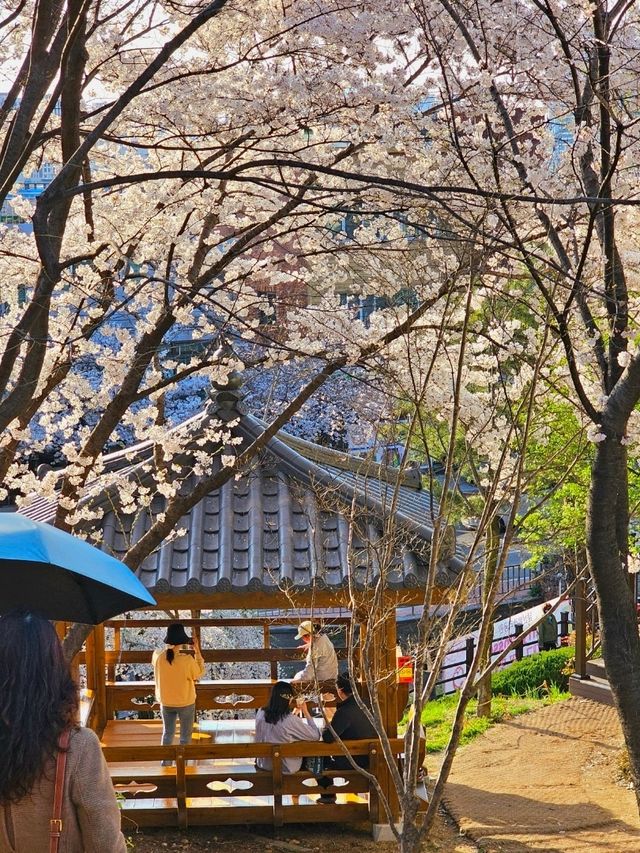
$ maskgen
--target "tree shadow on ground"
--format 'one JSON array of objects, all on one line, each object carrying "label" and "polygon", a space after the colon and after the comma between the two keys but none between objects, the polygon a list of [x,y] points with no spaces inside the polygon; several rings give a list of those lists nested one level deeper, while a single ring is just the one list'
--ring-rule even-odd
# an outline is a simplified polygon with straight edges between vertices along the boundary
[{"label": "tree shadow on ground", "polygon": [[[444,800],[446,807],[466,835],[484,850],[490,851],[499,850],[504,853],[565,853],[575,850],[584,853],[595,853],[600,850],[610,853],[627,853],[632,850],[640,850],[640,828],[632,826],[619,818],[612,812],[593,803],[577,802],[550,803],[519,795],[491,792],[456,783],[449,782]],[[579,836],[583,833],[590,835],[581,841]],[[567,790],[567,800],[572,795]]]},{"label": "tree shadow on ground", "polygon": [[[559,739],[580,742],[584,742],[586,737],[584,733],[580,731],[572,733],[562,729],[549,726],[542,727],[529,724],[519,717],[512,720],[508,720],[502,721],[500,725],[506,729],[510,729]],[[620,733],[619,738],[612,742],[611,738],[604,740],[597,739],[593,734],[588,735],[589,742],[605,750],[613,752],[619,751],[622,740],[622,734]]]}]

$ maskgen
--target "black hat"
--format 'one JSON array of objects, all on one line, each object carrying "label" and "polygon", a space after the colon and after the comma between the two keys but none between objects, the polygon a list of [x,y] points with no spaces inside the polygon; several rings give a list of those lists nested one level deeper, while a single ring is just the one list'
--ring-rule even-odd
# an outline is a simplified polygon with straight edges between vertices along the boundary
[{"label": "black hat", "polygon": [[181,623],[172,623],[168,628],[166,635],[163,642],[168,645],[177,645],[190,644],[194,641],[186,634],[184,627]]}]

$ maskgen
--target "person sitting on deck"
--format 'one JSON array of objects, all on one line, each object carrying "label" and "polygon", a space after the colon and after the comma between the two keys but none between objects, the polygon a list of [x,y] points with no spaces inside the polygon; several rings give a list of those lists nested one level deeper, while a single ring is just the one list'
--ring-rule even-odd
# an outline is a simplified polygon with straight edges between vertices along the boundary
[{"label": "person sitting on deck", "polygon": [[[306,702],[297,699],[297,705],[304,718],[293,715],[291,705],[294,695],[291,685],[285,681],[278,681],[273,687],[267,705],[257,711],[255,733],[256,742],[278,744],[300,741],[320,741],[321,733],[309,711]],[[303,759],[299,757],[284,757],[282,761],[282,772],[287,773],[295,773],[301,769]],[[272,763],[270,758],[263,757],[256,760],[257,769],[272,770]]]},{"label": "person sitting on deck", "polygon": [[[353,689],[350,677],[347,673],[342,673],[337,678],[336,685],[339,702],[329,727],[325,728],[322,735],[323,742],[334,743],[337,737],[343,740],[362,740],[371,738],[377,739],[378,735],[373,725],[362,708],[358,704],[353,694]],[[333,770],[352,770],[353,766],[349,759],[343,754],[325,759],[324,769]],[[369,768],[369,755],[364,755],[353,756],[354,763],[365,770]],[[335,794],[325,794],[321,795],[317,803],[330,804],[336,802]],[[327,788],[331,783],[331,779],[327,777],[320,777],[318,783],[321,788]]]},{"label": "person sitting on deck", "polygon": [[299,672],[293,677],[292,681],[315,682],[334,681],[338,674],[338,662],[336,652],[332,643],[328,636],[324,634],[319,626],[314,624],[309,620],[305,620],[299,626],[296,639],[303,639],[303,648],[307,649],[305,668]]},{"label": "person sitting on deck", "polygon": [[[162,651],[154,651],[152,658],[156,688],[156,697],[160,703],[163,723],[162,745],[172,745],[174,740],[177,719],[180,721],[180,744],[190,744],[195,719],[196,681],[201,678],[205,671],[204,661],[196,638],[191,639],[186,633],[182,624],[173,622],[168,629],[164,641],[169,648]],[[180,649],[182,645],[193,645],[193,651]],[[171,766],[172,762],[164,759],[163,766]]]}]

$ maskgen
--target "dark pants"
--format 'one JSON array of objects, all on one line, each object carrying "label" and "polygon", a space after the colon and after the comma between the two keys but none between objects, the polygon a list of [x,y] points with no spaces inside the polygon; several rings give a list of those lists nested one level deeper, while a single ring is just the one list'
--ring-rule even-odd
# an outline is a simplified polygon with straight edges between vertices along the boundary
[{"label": "dark pants", "polygon": [[542,650],[545,651],[555,650],[557,648],[556,644],[551,642],[548,642],[543,644],[543,646]]}]

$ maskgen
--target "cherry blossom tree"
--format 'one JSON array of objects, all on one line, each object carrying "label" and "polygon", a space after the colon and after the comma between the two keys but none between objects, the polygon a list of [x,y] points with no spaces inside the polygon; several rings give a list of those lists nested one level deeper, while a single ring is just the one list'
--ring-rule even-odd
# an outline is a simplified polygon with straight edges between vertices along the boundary
[{"label": "cherry blossom tree", "polygon": [[[477,294],[475,276],[468,276],[465,288],[439,301],[410,337],[396,340],[381,374],[388,385],[387,391],[406,417],[400,433],[406,449],[400,471],[409,464],[414,453],[421,460],[443,461],[444,477],[441,485],[427,475],[424,484],[440,497],[427,520],[433,531],[429,547],[414,540],[389,511],[381,535],[372,533],[367,512],[352,506],[351,529],[358,531],[350,550],[353,562],[350,608],[365,626],[364,637],[349,633],[350,665],[362,673],[371,705],[360,694],[356,699],[377,730],[391,779],[391,791],[378,790],[401,852],[418,853],[432,826],[457,751],[469,702],[488,681],[497,663],[490,654],[499,583],[511,546],[523,520],[522,500],[536,477],[539,455],[531,463],[527,450],[530,442],[542,443],[547,426],[540,400],[548,387],[542,373],[557,346],[546,324],[533,324],[515,300],[488,299]],[[384,711],[378,699],[381,685],[396,677],[396,672],[380,665],[381,630],[390,613],[383,591],[388,575],[397,571],[397,558],[403,547],[411,547],[428,566],[422,596],[422,608],[410,652],[414,668],[414,689],[407,716],[403,764],[398,768],[389,745]],[[459,696],[452,733],[440,768],[427,778],[428,808],[420,798],[422,711],[438,680],[449,641],[455,636],[456,622],[480,576],[483,583],[482,605],[477,620],[479,636],[475,654]],[[456,551],[460,571],[453,585],[445,567],[452,556],[452,529],[459,517],[455,486],[458,468],[465,453],[475,472],[481,490],[479,520],[470,542]],[[380,567],[375,591],[358,588],[356,580],[363,564]],[[452,585],[441,609],[432,607],[434,591]],[[496,531],[499,511],[507,518],[503,536]],[[385,488],[390,507],[399,500],[398,492],[390,493],[388,481]],[[400,820],[394,824],[392,798],[399,802]],[[402,271],[395,266],[397,279]]]},{"label": "cherry blossom tree", "polygon": [[[551,0],[471,6],[457,0],[300,0],[278,4],[264,0],[215,0],[209,4],[118,0],[12,0],[0,21],[0,64],[7,86],[0,112],[0,196],[4,215],[24,226],[4,225],[0,253],[0,482],[23,496],[36,490],[58,496],[57,525],[71,528],[86,520],[79,506],[110,442],[151,438],[167,470],[180,449],[164,439],[183,382],[224,381],[240,362],[217,347],[221,331],[231,335],[243,360],[257,369],[300,360],[308,378],[279,409],[255,445],[225,457],[223,469],[202,478],[202,490],[213,489],[237,471],[334,375],[362,370],[406,372],[408,346],[425,346],[433,329],[456,340],[468,311],[453,321],[446,308],[468,292],[479,333],[487,322],[481,303],[497,294],[534,312],[554,341],[539,369],[541,381],[573,407],[577,423],[595,443],[587,524],[588,563],[597,588],[606,664],[640,792],[640,643],[628,581],[628,447],[637,441],[640,357],[636,350],[637,314],[638,10],[630,3],[554,4]],[[126,557],[132,567],[157,546],[200,493],[181,498],[167,478],[156,485],[171,499],[167,511]],[[334,295],[341,276],[365,294],[385,293],[388,305],[364,321]],[[36,483],[28,457],[54,444],[68,463],[61,481],[54,472]],[[57,175],[34,203],[16,193],[16,182],[45,163],[54,165]],[[491,330],[506,348],[532,346],[530,364],[538,358],[533,325],[523,338],[508,328]],[[442,361],[428,384],[454,419],[454,402]],[[468,381],[488,387],[481,356]],[[394,274],[403,264],[413,271],[408,285]],[[193,346],[185,357],[178,346],[186,337]],[[275,309],[277,324],[261,322]]]},{"label": "cherry blossom tree", "polygon": [[543,375],[573,408],[577,422],[595,445],[591,467],[586,526],[586,558],[597,592],[604,660],[631,759],[636,791],[640,791],[640,645],[627,565],[629,545],[629,447],[637,446],[640,391],[640,356],[635,342],[638,334],[637,270],[638,170],[637,98],[639,65],[638,12],[633,3],[554,3],[549,0],[500,4],[500,8],[447,0],[414,0],[403,7],[413,15],[413,24],[396,40],[398,73],[410,87],[418,83],[422,93],[408,122],[397,118],[396,136],[403,158],[399,167],[362,162],[360,170],[326,168],[325,174],[384,195],[386,207],[402,210],[405,219],[451,242],[484,249],[489,238],[495,248],[493,267],[477,282],[480,290],[490,287],[525,303],[542,300],[540,322],[547,325],[558,343],[557,356],[544,365]]},{"label": "cherry blossom tree", "polygon": [[[356,163],[369,146],[382,158],[389,144],[391,73],[381,70],[388,48],[368,40],[374,27],[394,38],[403,25],[389,5],[380,19],[361,17],[357,8],[337,2],[287,4],[225,0],[189,5],[100,0],[66,4],[16,1],[0,23],[0,57],[7,90],[0,111],[0,199],[5,217],[0,262],[3,285],[0,325],[0,472],[3,491],[23,503],[35,494],[56,500],[56,525],[77,530],[95,521],[85,498],[102,470],[101,454],[116,442],[155,441],[159,474],[156,488],[170,500],[166,512],[126,557],[133,568],[170,533],[189,505],[236,473],[334,374],[372,370],[454,284],[464,268],[453,255],[447,267],[430,269],[415,285],[416,298],[363,323],[339,303],[323,269],[356,244],[345,240],[341,222],[357,209],[360,192],[338,178],[322,182],[304,166],[281,167],[274,159],[304,157],[327,167]],[[187,387],[224,382],[242,363],[218,345],[225,332],[245,361],[255,368],[300,361],[307,375],[252,446],[239,454],[223,453],[223,469],[214,473],[203,453],[201,489],[184,498],[169,473],[181,441],[167,438],[167,420],[176,416]],[[406,238],[393,214],[382,241],[374,228],[357,240],[358,251],[381,255],[406,251]],[[54,168],[56,175],[34,202],[18,193],[20,175],[28,177],[44,163]],[[37,479],[32,469],[34,456],[54,448],[65,467]],[[287,310],[275,327],[263,321],[274,294]],[[129,492],[120,484],[125,505],[149,502],[149,491]],[[222,448],[228,433],[222,423],[208,439]],[[84,631],[78,629],[69,645],[73,651]],[[313,306],[303,307],[312,290]]]},{"label": "cherry blossom tree", "polygon": [[[551,326],[562,347],[567,391],[597,445],[592,466],[587,525],[587,556],[598,597],[604,658],[631,759],[637,792],[640,788],[640,737],[639,732],[640,644],[627,571],[629,509],[628,502],[628,444],[637,442],[636,407],[640,397],[639,361],[634,342],[637,331],[635,232],[636,210],[625,203],[634,200],[637,183],[636,87],[638,70],[637,10],[624,4],[559,5],[546,2],[515,9],[500,21],[502,31],[483,27],[475,12],[444,0],[440,21],[457,42],[458,56],[423,17],[425,43],[438,53],[449,113],[447,126],[459,164],[466,169],[470,183],[501,195],[495,206],[496,226],[509,244],[507,251],[542,296],[551,311]],[[463,85],[474,84],[474,100],[482,100],[482,113],[465,97],[455,107],[452,99],[461,94],[462,51],[465,65],[474,69]],[[564,124],[568,131],[563,142],[557,129]]]}]

